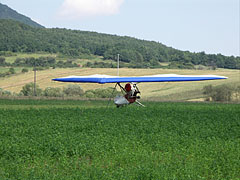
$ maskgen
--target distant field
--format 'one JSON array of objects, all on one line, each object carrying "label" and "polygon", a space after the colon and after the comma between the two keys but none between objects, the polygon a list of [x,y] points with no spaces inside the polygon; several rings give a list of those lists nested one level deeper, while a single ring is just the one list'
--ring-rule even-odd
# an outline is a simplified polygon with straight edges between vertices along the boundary
[{"label": "distant field", "polygon": [[[168,69],[131,69],[124,68],[120,69],[120,76],[138,76],[143,75],[166,74],[182,74],[189,75],[187,74],[200,75],[209,74],[220,75],[229,77],[229,79],[225,80],[210,81],[194,82],[186,82],[164,83],[141,83],[138,85],[140,89],[143,98],[151,100],[184,100],[199,99],[203,97],[202,92],[202,88],[206,85],[212,84],[214,86],[224,84],[235,84],[240,82],[240,75],[239,70],[229,70],[225,69],[211,70],[190,70]],[[55,82],[50,79],[72,75],[83,75],[100,74],[117,75],[117,69],[93,68],[67,68],[65,69],[51,69],[37,72],[37,83],[41,88],[52,87],[63,87],[68,85],[72,83],[67,83]],[[1,88],[15,92],[19,92],[26,83],[33,82],[33,73],[31,70],[30,72],[6,78],[2,78],[0,81],[0,88]],[[113,87],[115,84],[102,84],[104,85],[97,84],[83,83],[79,85],[85,90],[100,88]]]},{"label": "distant field", "polygon": [[7,63],[12,63],[18,58],[29,58],[34,57],[32,58],[47,57],[53,57],[57,60],[55,61],[62,61],[73,60],[75,64],[76,63],[79,64],[84,65],[88,62],[104,62],[116,64],[116,62],[111,60],[103,60],[103,57],[99,56],[95,56],[91,55],[85,57],[79,58],[67,57],[56,54],[44,53],[45,52],[40,53],[41,52],[37,53],[14,53],[14,56],[5,57]]},{"label": "distant field", "polygon": [[9,68],[5,67],[0,67],[0,73],[4,73],[9,71]]},{"label": "distant field", "polygon": [[[0,67],[0,73],[8,72],[11,67]],[[15,72],[17,73],[21,73],[21,72],[24,67],[14,67]],[[29,67],[27,69],[30,71],[33,69]]]},{"label": "distant field", "polygon": [[173,179],[186,180],[199,179],[216,180],[231,179],[236,180],[240,178],[240,139],[239,135],[240,129],[239,118],[240,110],[239,105],[233,104],[191,103],[166,103],[146,102],[147,108],[138,107],[133,105],[125,108],[106,107],[106,101],[42,100],[4,100],[0,99],[0,179],[22,179],[26,180],[39,179],[51,180],[80,179],[93,179],[97,180],[114,179],[140,180],[153,179]]},{"label": "distant field", "polygon": [[57,56],[56,54],[42,53],[15,53],[15,56],[5,57],[6,61],[6,62],[11,63],[13,63],[16,59],[17,58],[28,58],[32,57],[34,58],[45,57],[49,56],[50,57],[57,57]]}]

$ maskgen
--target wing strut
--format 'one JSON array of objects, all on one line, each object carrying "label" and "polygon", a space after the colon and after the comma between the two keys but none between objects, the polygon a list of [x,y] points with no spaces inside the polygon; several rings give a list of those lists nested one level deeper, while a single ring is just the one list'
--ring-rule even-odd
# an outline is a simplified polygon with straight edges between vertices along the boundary
[{"label": "wing strut", "polygon": [[140,106],[145,107],[147,107],[141,103],[137,100],[135,102]]},{"label": "wing strut", "polygon": [[120,87],[121,91],[126,93],[126,92],[125,88],[122,87],[120,83],[118,83],[116,84]]}]

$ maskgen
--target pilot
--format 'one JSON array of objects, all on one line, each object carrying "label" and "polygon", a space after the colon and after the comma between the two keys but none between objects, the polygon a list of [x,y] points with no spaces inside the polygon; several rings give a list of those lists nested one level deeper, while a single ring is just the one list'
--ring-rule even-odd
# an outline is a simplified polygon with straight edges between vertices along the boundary
[{"label": "pilot", "polygon": [[133,87],[135,86],[129,83],[128,82],[125,86],[125,89],[126,93],[125,98],[131,103],[135,102],[137,98],[138,99],[141,97],[136,95],[139,93],[141,93],[135,88],[137,87]]}]

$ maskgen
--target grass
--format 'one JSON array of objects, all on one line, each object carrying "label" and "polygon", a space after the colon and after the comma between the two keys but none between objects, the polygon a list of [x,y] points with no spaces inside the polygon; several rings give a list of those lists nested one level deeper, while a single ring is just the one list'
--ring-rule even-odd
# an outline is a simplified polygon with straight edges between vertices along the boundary
[{"label": "grass", "polygon": [[[205,86],[211,84],[214,86],[225,84],[235,84],[240,82],[239,70],[229,70],[225,69],[211,70],[190,70],[168,69],[136,69],[120,68],[120,76],[139,76],[143,75],[166,74],[187,74],[199,75],[210,74],[221,75],[229,77],[229,79],[225,80],[210,81],[194,82],[186,82],[164,83],[141,83],[138,85],[141,92],[143,98],[147,99],[151,98],[154,99],[181,100],[186,100],[199,98],[203,97],[201,89]],[[51,79],[59,77],[63,77],[71,75],[82,75],[101,74],[116,75],[117,71],[116,69],[102,68],[68,68],[64,69],[50,69],[42,71],[37,72],[37,83],[41,88],[52,87],[64,87],[71,83],[54,82]],[[33,82],[33,72],[29,71],[28,73],[18,75],[6,78],[2,78],[0,82],[0,87],[6,90],[15,92],[19,92],[26,83]],[[97,84],[81,83],[80,85],[84,91],[91,89],[113,87],[115,84],[102,84],[104,85]]]},{"label": "grass", "polygon": [[118,109],[113,107],[105,108],[106,102],[102,101],[46,100],[0,100],[0,179],[97,179],[145,179],[209,179],[217,180],[224,179],[240,179],[240,138],[239,134],[240,130],[239,118],[240,110],[239,105],[235,104],[183,103],[166,103],[146,102],[147,108],[132,106]]}]

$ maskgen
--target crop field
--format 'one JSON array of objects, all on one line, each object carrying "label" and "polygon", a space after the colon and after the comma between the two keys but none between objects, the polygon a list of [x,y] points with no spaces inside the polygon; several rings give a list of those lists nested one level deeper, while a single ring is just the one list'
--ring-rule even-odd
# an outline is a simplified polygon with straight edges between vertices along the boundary
[{"label": "crop field", "polygon": [[165,179],[190,180],[195,179],[218,180],[235,180],[240,179],[240,104],[191,103],[144,102],[147,108],[132,105],[124,108],[115,108],[112,104],[107,108],[107,101],[48,100],[18,100],[0,99],[0,179],[47,179],[52,180],[71,179],[111,179],[130,180]]},{"label": "crop field", "polygon": [[[161,83],[141,83],[137,86],[141,89],[140,90],[143,98],[155,100],[165,100],[169,101],[198,99],[203,97],[202,91],[203,87],[210,84],[214,86],[225,84],[236,84],[240,82],[240,77],[239,70],[229,70],[225,69],[211,70],[191,70],[169,69],[136,69],[120,68],[120,76],[141,76],[148,75],[165,74],[200,75],[204,75],[209,74],[226,76],[230,78],[223,80],[209,81],[195,82],[183,82]],[[52,81],[53,78],[62,77],[73,75],[86,75],[99,74],[116,75],[117,70],[112,68],[67,68],[63,69],[57,68],[59,69],[50,69],[42,71],[37,71],[37,84],[43,89],[47,87],[61,87],[67,86],[72,83],[66,83],[56,82]],[[33,82],[33,71],[29,71],[28,73],[21,74],[14,76],[2,78],[0,80],[0,88],[14,92],[19,92],[25,84]],[[103,85],[92,83],[81,83],[80,86],[85,91],[91,89],[114,87],[114,84],[103,84]]]}]

